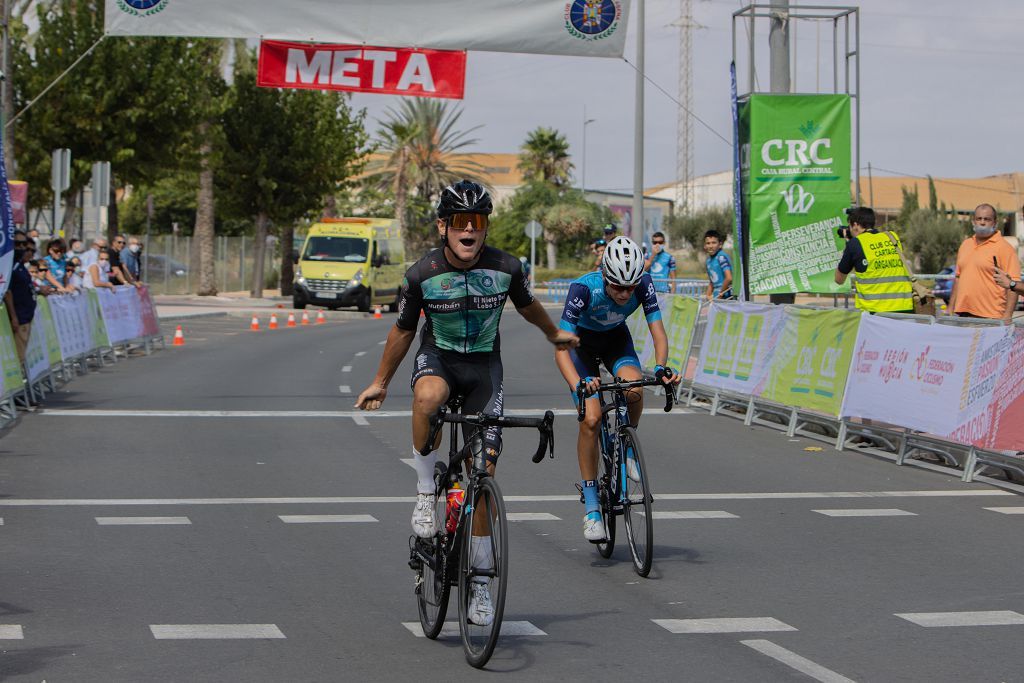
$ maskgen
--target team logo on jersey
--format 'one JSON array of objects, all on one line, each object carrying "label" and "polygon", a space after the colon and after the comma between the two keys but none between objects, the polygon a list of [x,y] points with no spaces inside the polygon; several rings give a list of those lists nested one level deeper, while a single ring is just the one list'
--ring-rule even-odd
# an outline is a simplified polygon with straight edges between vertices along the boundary
[{"label": "team logo on jersey", "polygon": [[117,5],[123,12],[140,17],[147,17],[158,13],[165,10],[170,0],[117,0]]},{"label": "team logo on jersey", "polygon": [[576,309],[582,309],[584,305],[584,301],[579,297],[575,297],[569,302],[569,306]]},{"label": "team logo on jersey", "polygon": [[569,34],[578,39],[590,41],[600,40],[609,37],[617,30],[621,17],[621,2],[617,0],[573,0],[565,5],[564,16],[566,29]]},{"label": "team logo on jersey", "polygon": [[481,285],[485,288],[491,288],[494,284],[493,278],[485,274],[481,279]]}]

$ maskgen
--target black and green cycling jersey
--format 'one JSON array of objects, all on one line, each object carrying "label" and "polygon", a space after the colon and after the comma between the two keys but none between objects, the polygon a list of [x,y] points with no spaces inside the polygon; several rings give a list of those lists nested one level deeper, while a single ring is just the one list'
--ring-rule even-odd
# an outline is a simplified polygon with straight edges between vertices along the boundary
[{"label": "black and green cycling jersey", "polygon": [[459,270],[447,262],[442,249],[434,249],[408,270],[402,286],[397,325],[402,330],[416,330],[421,310],[425,312],[426,320],[422,335],[422,344],[460,353],[488,353],[500,351],[499,323],[506,300],[510,298],[518,309],[533,303],[528,281],[517,258],[503,251],[485,246],[477,264],[469,270]]}]

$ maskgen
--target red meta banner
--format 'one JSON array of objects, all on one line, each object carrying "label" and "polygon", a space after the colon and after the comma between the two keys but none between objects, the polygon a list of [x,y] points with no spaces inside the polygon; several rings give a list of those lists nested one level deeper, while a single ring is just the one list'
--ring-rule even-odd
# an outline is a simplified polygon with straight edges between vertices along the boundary
[{"label": "red meta banner", "polygon": [[462,99],[464,92],[466,53],[462,51],[314,44],[264,40],[260,44],[257,85],[265,87],[350,91],[413,96]]}]

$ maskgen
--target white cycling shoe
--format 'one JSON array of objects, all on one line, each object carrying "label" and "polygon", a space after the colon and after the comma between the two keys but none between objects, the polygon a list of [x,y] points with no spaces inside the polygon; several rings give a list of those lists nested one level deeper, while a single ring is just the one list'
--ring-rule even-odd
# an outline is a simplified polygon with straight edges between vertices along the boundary
[{"label": "white cycling shoe", "polygon": [[414,533],[417,537],[426,539],[434,536],[436,532],[435,516],[436,496],[432,494],[419,493],[412,517],[411,522]]},{"label": "white cycling shoe", "polygon": [[594,542],[604,541],[607,539],[603,521],[599,512],[588,513],[584,518],[584,536],[587,541]]},{"label": "white cycling shoe", "polygon": [[485,583],[473,581],[470,587],[471,595],[468,610],[468,618],[471,623],[480,626],[489,626],[493,623],[494,617],[494,609],[489,591],[489,585]]},{"label": "white cycling shoe", "polygon": [[626,455],[626,470],[628,478],[635,483],[640,483],[640,473],[637,460],[633,455],[631,448]]}]

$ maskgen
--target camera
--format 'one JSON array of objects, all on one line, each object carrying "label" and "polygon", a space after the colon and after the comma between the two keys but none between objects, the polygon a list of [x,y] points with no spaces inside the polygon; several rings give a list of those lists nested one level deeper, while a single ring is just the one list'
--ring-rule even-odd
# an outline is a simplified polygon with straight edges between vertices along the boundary
[{"label": "camera", "polygon": [[[839,238],[847,240],[853,238],[848,224],[845,226],[836,227],[836,233]],[[857,207],[849,207],[844,210],[847,218],[847,222],[849,225],[851,214],[855,211]]]}]

